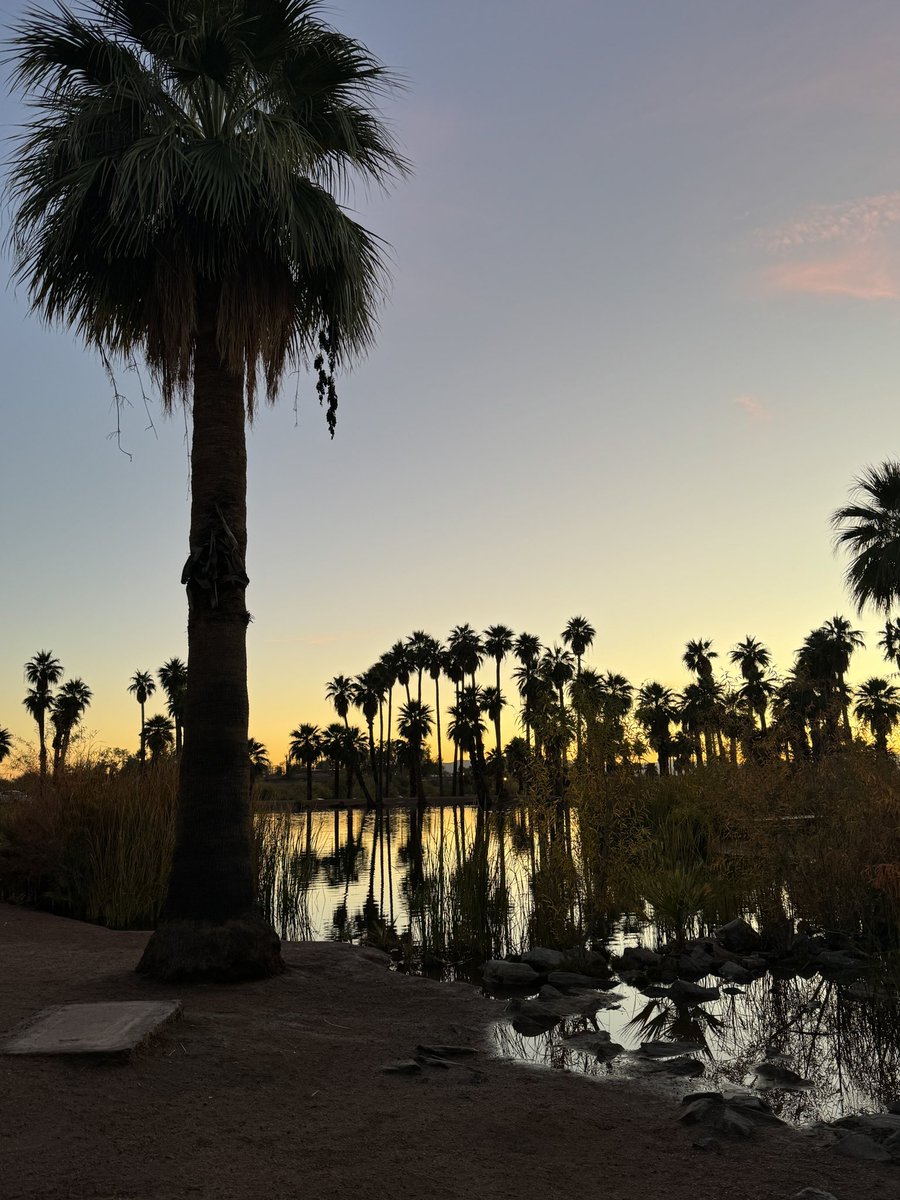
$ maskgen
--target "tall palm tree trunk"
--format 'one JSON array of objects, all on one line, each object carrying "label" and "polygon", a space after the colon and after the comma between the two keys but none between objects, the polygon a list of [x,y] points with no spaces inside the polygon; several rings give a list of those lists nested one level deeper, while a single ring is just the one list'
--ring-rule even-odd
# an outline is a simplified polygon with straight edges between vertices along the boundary
[{"label": "tall palm tree trunk", "polygon": [[388,690],[387,744],[388,748],[384,792],[385,795],[390,795],[392,764],[392,700],[393,684]]},{"label": "tall palm tree trunk", "polygon": [[498,705],[495,718],[496,762],[495,771],[496,779],[495,788],[497,797],[501,798],[505,793],[504,778],[504,767],[502,753],[501,728],[501,720],[499,703],[500,699],[500,662],[499,657],[496,662],[496,684]]},{"label": "tall palm tree trunk", "polygon": [[312,786],[313,780],[312,775],[313,771],[312,764],[309,760],[306,764],[306,791],[308,808],[311,810],[312,802]]},{"label": "tall palm tree trunk", "polygon": [[180,766],[176,844],[162,921],[145,950],[137,969],[160,979],[216,978],[234,980],[264,976],[284,969],[277,935],[258,912],[253,866],[248,745],[246,630],[249,619],[245,604],[246,476],[244,385],[242,376],[228,371],[216,347],[218,290],[207,286],[198,299],[198,334],[195,354],[191,464],[192,497],[190,531],[191,557],[185,569],[188,597],[188,667],[184,746]]},{"label": "tall palm tree trunk", "polygon": [[141,719],[140,744],[140,760],[141,768],[145,767],[146,759],[146,744],[145,721],[145,701],[141,701],[140,705]]},{"label": "tall palm tree trunk", "polygon": [[436,699],[435,706],[436,733],[438,764],[438,772],[439,794],[442,798],[444,795],[444,785],[441,734],[440,702],[439,695],[439,678],[435,678],[435,695]]}]

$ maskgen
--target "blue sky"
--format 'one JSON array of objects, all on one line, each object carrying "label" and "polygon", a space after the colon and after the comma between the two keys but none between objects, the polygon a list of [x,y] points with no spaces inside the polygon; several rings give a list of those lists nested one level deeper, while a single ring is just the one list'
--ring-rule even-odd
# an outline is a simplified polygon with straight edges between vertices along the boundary
[{"label": "blue sky", "polygon": [[[860,468],[897,452],[900,285],[900,10],[892,3],[583,2],[362,0],[329,5],[329,19],[367,44],[408,81],[384,108],[416,172],[389,196],[356,196],[359,217],[392,244],[393,286],[376,348],[341,384],[337,438],[331,443],[309,378],[287,380],[280,405],[260,413],[249,440],[251,730],[278,756],[299,721],[328,721],[323,685],[335,673],[355,674],[415,627],[442,637],[453,624],[502,622],[553,641],[570,615],[583,613],[599,630],[592,665],[681,686],[683,642],[711,636],[721,654],[749,632],[770,644],[783,670],[808,629],[848,606],[827,523]],[[187,546],[188,487],[184,417],[145,413],[133,374],[118,380],[134,406],[123,411],[120,454],[110,387],[96,359],[67,332],[44,329],[12,286],[0,295],[0,351],[5,373],[0,500],[6,569],[0,659],[0,726],[34,737],[22,705],[22,665],[38,648],[51,648],[96,694],[87,722],[101,744],[134,745],[138,708],[124,690],[130,675],[186,650],[184,595],[178,581]],[[7,136],[24,120],[18,100],[3,99],[0,117]],[[875,650],[854,665],[857,679],[883,669]],[[24,6],[0,3],[5,24]],[[876,617],[859,620],[875,641]]]}]

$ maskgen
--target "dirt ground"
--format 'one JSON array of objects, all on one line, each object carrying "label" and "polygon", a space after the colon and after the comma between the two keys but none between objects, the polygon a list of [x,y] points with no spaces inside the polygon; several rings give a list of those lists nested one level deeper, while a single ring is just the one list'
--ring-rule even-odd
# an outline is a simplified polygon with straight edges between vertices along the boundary
[{"label": "dirt ground", "polygon": [[[600,1083],[578,1075],[535,1069],[494,1059],[487,1051],[487,1028],[500,1009],[465,985],[445,985],[389,972],[384,955],[343,944],[287,944],[287,974],[255,985],[175,987],[150,984],[132,973],[146,934],[122,933],[0,905],[0,1039],[46,1005],[104,999],[181,998],[185,1015],[128,1062],[95,1062],[0,1056],[0,1197],[4,1200],[284,1200],[341,1197],[350,1200],[423,1200],[482,1196],[490,1200],[635,1197],[646,1200],[783,1200],[805,1187],[822,1188],[842,1200],[886,1200],[900,1196],[900,1169],[844,1161],[811,1136],[776,1127],[745,1141],[721,1137],[722,1153],[694,1149],[699,1130],[676,1123],[677,1104],[633,1083]],[[425,1068],[419,1076],[386,1076],[383,1065],[409,1057],[420,1041],[484,1046],[478,1057],[448,1070]]]}]

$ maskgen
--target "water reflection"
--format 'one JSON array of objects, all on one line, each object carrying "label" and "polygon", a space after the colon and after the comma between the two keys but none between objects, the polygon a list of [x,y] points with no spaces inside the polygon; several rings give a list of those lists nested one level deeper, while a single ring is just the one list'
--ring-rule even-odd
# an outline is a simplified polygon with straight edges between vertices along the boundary
[{"label": "water reflection", "polygon": [[[436,977],[481,979],[477,969],[487,957],[500,957],[539,944],[562,949],[604,944],[618,952],[626,945],[655,944],[664,932],[641,912],[606,909],[585,883],[593,865],[582,861],[577,821],[559,807],[486,812],[473,806],[344,809],[262,817],[257,837],[263,903],[284,938],[366,940],[391,952],[399,968],[420,971]],[[641,989],[618,983],[619,1007],[547,1021],[548,1029],[519,1021],[520,1033],[499,1005],[495,1036],[499,1052],[528,1062],[610,1078],[641,1076],[678,1093],[697,1089],[697,1067],[685,1060],[676,1070],[640,1051],[645,1042],[683,1043],[681,1056],[702,1066],[704,1088],[764,1087],[776,1114],[794,1123],[827,1120],[854,1112],[879,1110],[900,1098],[900,1004],[889,993],[873,995],[863,985],[835,983],[816,974],[782,977],[769,974],[708,1003],[685,1006],[674,1003],[663,986]],[[810,1088],[782,1088],[758,1068],[765,1062],[784,1065],[784,1079],[810,1080]],[[607,1049],[585,1035],[600,1032]]]}]

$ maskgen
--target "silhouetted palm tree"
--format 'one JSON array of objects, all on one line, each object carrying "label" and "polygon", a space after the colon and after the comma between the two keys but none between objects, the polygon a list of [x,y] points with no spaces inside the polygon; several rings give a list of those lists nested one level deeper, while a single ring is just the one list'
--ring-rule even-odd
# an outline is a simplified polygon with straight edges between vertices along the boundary
[{"label": "silhouetted palm tree", "polygon": [[150,750],[151,764],[155,764],[161,755],[169,751],[172,747],[174,742],[173,724],[169,717],[162,714],[157,714],[148,719],[144,725],[145,745]]},{"label": "silhouetted palm tree", "polygon": [[406,641],[406,649],[409,666],[417,674],[417,699],[421,704],[422,679],[430,661],[435,640],[423,630],[415,630]]},{"label": "silhouetted palm tree", "polygon": [[[556,738],[561,737],[566,727],[565,687],[574,676],[573,656],[569,651],[555,645],[551,648],[545,649],[539,664],[540,673],[556,690],[559,702],[560,721],[556,727]],[[562,743],[562,773],[565,774],[567,759],[567,741]]]},{"label": "silhouetted palm tree", "polygon": [[354,705],[361,710],[368,730],[370,765],[376,789],[376,801],[380,803],[382,799],[380,783],[380,774],[377,766],[374,733],[374,721],[379,712],[381,698],[380,681],[376,669],[372,668],[358,676],[352,683],[352,697]]},{"label": "silhouetted palm tree", "polygon": [[448,653],[457,664],[464,676],[468,676],[471,688],[476,686],[475,674],[481,665],[484,657],[484,648],[478,633],[467,623],[453,628],[450,632],[447,639],[447,647]]},{"label": "silhouetted palm tree", "polygon": [[900,621],[895,621],[888,619],[885,624],[882,635],[879,639],[878,644],[886,661],[892,664],[895,668],[900,669]]},{"label": "silhouetted palm tree", "polygon": [[712,641],[708,639],[694,639],[687,642],[682,659],[684,665],[701,679],[711,678],[713,673],[711,660],[719,655],[712,648]]},{"label": "silhouetted palm tree", "polygon": [[142,765],[146,762],[145,706],[147,701],[155,692],[156,686],[151,673],[144,671],[136,671],[132,677],[127,689],[130,694],[134,695],[140,707],[141,717],[140,749],[139,756]]},{"label": "silhouetted palm tree", "polygon": [[175,728],[175,753],[180,756],[182,748],[184,711],[187,689],[187,666],[179,657],[172,657],[158,669],[157,674],[160,684],[167,696],[167,705],[169,716],[173,719]]},{"label": "silhouetted palm tree", "polygon": [[639,691],[635,717],[646,731],[648,742],[657,754],[659,775],[667,775],[669,771],[671,734],[670,729],[672,722],[677,719],[677,703],[674,693],[656,680],[643,684]]},{"label": "silhouetted palm tree", "polygon": [[[337,714],[342,719],[346,731],[350,729],[348,718],[349,709],[354,700],[354,681],[347,676],[337,675],[326,685],[326,698],[331,700]],[[348,739],[346,743],[347,750],[348,770],[353,773],[360,783],[368,804],[373,804],[372,797],[364,780],[359,765],[360,760],[355,739]]]},{"label": "silhouetted palm tree", "polygon": [[334,772],[333,799],[338,800],[340,792],[340,767],[345,762],[346,748],[345,729],[343,725],[336,723],[331,723],[322,731],[321,740],[321,753],[331,762]]},{"label": "silhouetted palm tree", "polygon": [[440,677],[444,670],[446,659],[446,653],[441,643],[433,638],[427,667],[435,688],[435,724],[437,748],[439,795],[444,796],[440,696]]},{"label": "silhouetted palm tree", "polygon": [[836,615],[823,624],[822,628],[831,644],[835,671],[837,678],[845,730],[848,740],[851,736],[848,692],[846,684],[846,675],[852,655],[856,649],[865,648],[865,641],[861,631],[853,629],[850,622],[846,618]]},{"label": "silhouetted palm tree", "polygon": [[430,706],[419,701],[411,701],[399,710],[398,733],[406,742],[409,752],[411,773],[410,778],[411,793],[421,802],[425,800],[422,775],[421,762],[422,746],[432,731],[432,715]]},{"label": "silhouetted palm tree", "polygon": [[[257,913],[251,842],[246,671],[246,417],[254,408],[258,380],[273,401],[285,371],[312,358],[332,431],[336,416],[335,370],[370,344],[384,277],[381,244],[346,213],[330,192],[354,177],[378,183],[405,169],[372,105],[390,79],[366,48],[320,22],[315,0],[210,0],[202,4],[96,0],[79,16],[66,9],[26,11],[15,30],[13,82],[28,91],[31,118],[12,160],[16,270],[43,316],[64,321],[105,355],[143,355],[160,385],[165,407],[192,391],[191,551],[184,573],[190,608],[185,748],[181,758],[178,837],[162,924],[141,963],[153,975],[260,975],[282,968],[276,936]],[[237,921],[242,935],[222,937]]]},{"label": "silhouetted palm tree", "polygon": [[0,727],[0,763],[6,760],[10,755],[12,751],[12,735],[8,729]]},{"label": "silhouetted palm tree", "polygon": [[[596,634],[594,627],[584,618],[579,615],[570,619],[562,633],[562,642],[574,654],[576,662],[575,678],[581,674],[583,655],[592,644]],[[581,722],[576,709],[576,743],[578,757],[581,753],[582,739]]]},{"label": "silhouetted palm tree", "polygon": [[524,724],[526,745],[529,755],[531,751],[531,729],[529,717],[527,694],[534,691],[532,684],[542,649],[539,637],[524,632],[516,638],[514,645],[514,653],[520,665],[513,674],[522,700],[522,719]]},{"label": "silhouetted palm tree", "polygon": [[51,703],[51,719],[55,730],[53,739],[54,759],[53,772],[55,776],[65,768],[72,733],[81,720],[92,699],[92,692],[82,679],[78,678],[64,683]]},{"label": "silhouetted palm tree", "polygon": [[61,663],[54,656],[52,651],[41,650],[25,664],[25,680],[30,686],[30,690],[23,703],[38,726],[39,752],[39,771],[42,784],[47,774],[47,760],[45,727],[46,715],[51,703],[51,690],[61,679],[63,671]]},{"label": "silhouetted palm tree", "polygon": [[307,805],[311,807],[312,803],[312,772],[322,753],[322,734],[315,724],[303,723],[290,732],[289,754],[290,758],[303,764],[306,769],[306,787]]},{"label": "silhouetted palm tree", "polygon": [[900,690],[883,678],[871,677],[857,688],[855,693],[856,701],[854,711],[855,717],[867,725],[875,741],[876,748],[886,755],[888,748],[888,736],[900,721]]},{"label": "silhouetted palm tree", "polygon": [[[499,696],[501,691],[501,664],[514,647],[514,632],[503,624],[489,626],[483,633],[483,646],[486,656],[494,659],[496,667],[496,680],[495,689]],[[496,796],[501,797],[504,791],[501,727],[501,710],[505,703],[501,696],[501,703],[493,705],[494,721],[495,745],[497,752],[494,762]]]},{"label": "silhouetted palm tree", "polygon": [[[272,767],[265,745],[252,737],[248,737],[248,754],[253,778],[260,778],[268,773]],[[176,721],[176,755],[179,751],[177,736],[178,726]]]},{"label": "silhouetted palm tree", "polygon": [[848,588],[859,613],[868,605],[886,614],[900,601],[900,462],[889,460],[877,466],[869,466],[854,481],[851,503],[836,510],[832,517],[836,548],[847,550],[850,556],[845,575]]}]

